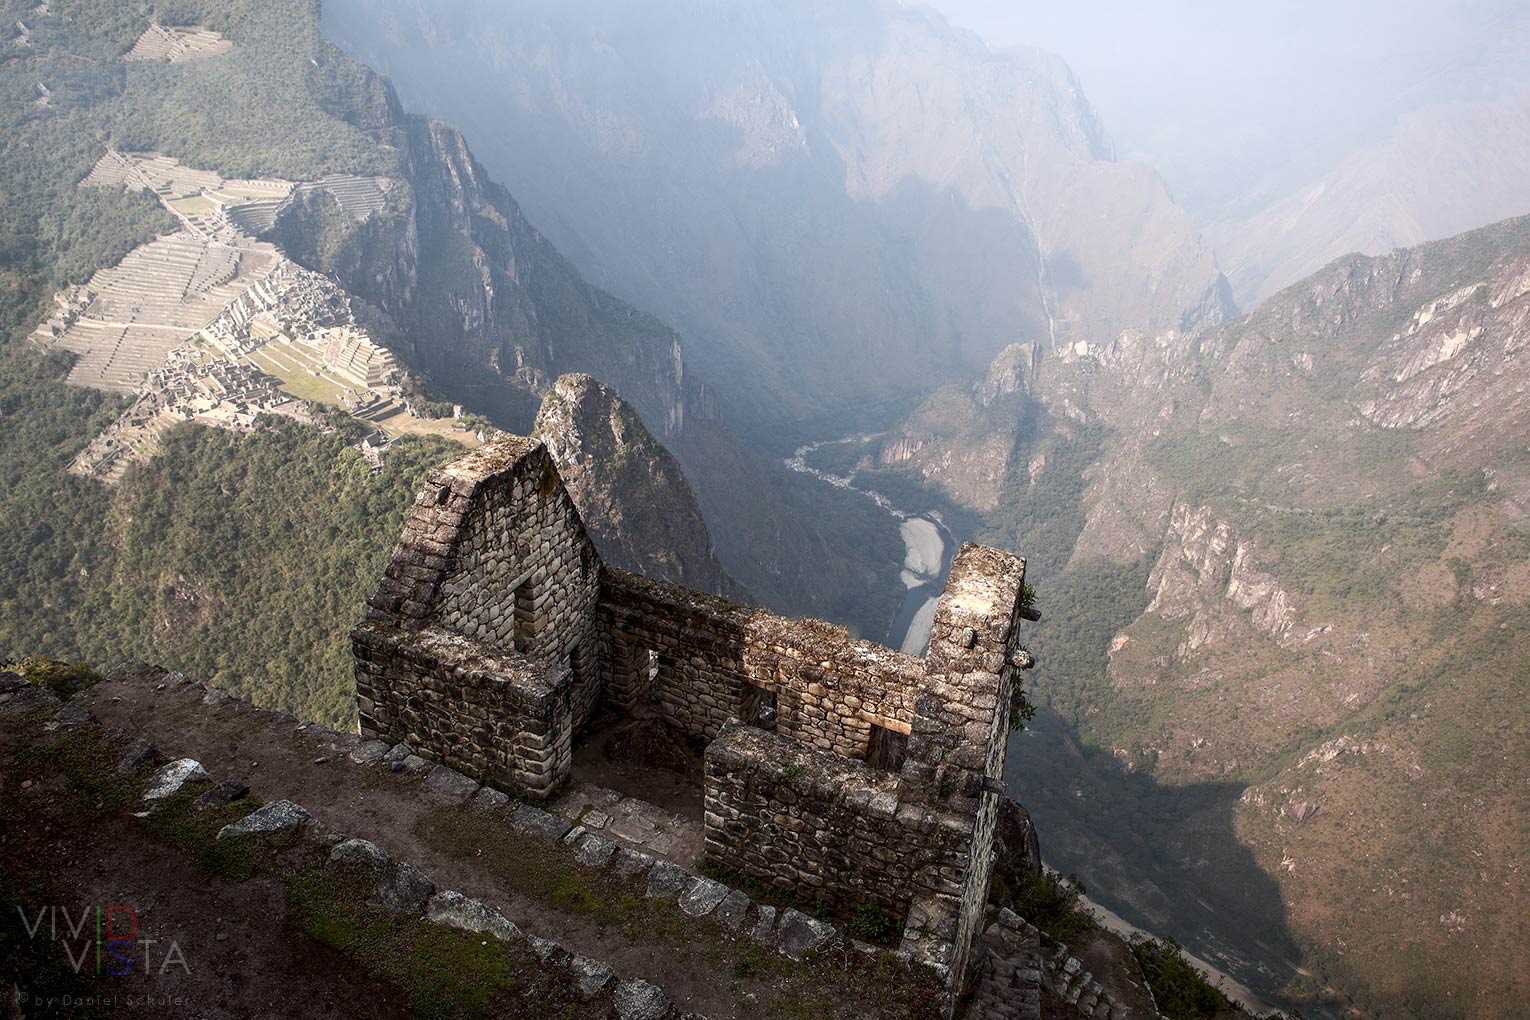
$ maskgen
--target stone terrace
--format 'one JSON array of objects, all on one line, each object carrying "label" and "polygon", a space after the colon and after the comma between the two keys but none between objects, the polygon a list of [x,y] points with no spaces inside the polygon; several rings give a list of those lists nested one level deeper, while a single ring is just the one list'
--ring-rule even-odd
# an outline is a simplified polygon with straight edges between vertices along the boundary
[{"label": "stone terrace", "polygon": [[407,743],[422,755],[512,792],[545,799],[569,786],[574,745],[597,708],[659,713],[668,725],[705,745],[705,854],[711,863],[789,895],[825,897],[844,906],[878,905],[904,923],[903,951],[945,973],[950,1004],[970,981],[973,943],[984,928],[1014,672],[1030,663],[1018,640],[1025,563],[999,551],[969,544],[956,556],[924,661],[851,639],[844,629],[816,621],[795,621],[607,568],[601,562],[545,448],[514,436],[431,474],[412,511],[364,623],[353,632],[361,732],[367,737]]},{"label": "stone terrace", "polygon": [[177,62],[204,58],[228,52],[233,43],[214,31],[196,27],[163,26],[152,22],[123,59],[127,61],[164,61]]}]

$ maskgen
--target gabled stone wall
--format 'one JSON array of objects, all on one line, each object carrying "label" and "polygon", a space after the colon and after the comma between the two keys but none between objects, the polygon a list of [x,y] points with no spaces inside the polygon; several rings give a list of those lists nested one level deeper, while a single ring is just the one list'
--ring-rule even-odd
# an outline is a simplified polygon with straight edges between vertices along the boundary
[{"label": "gabled stone wall", "polygon": [[409,516],[377,592],[369,599],[366,623],[353,632],[360,730],[366,736],[409,742],[434,760],[531,795],[546,796],[568,777],[573,734],[587,719],[599,697],[601,676],[596,606],[599,589],[600,562],[544,448],[530,440],[513,437],[489,446],[445,468],[432,471]]},{"label": "gabled stone wall", "polygon": [[1025,562],[996,550],[968,544],[958,554],[937,609],[929,652],[923,661],[849,636],[845,629],[818,621],[792,620],[603,566],[543,446],[510,437],[434,473],[417,500],[363,625],[354,632],[360,728],[365,736],[409,742],[420,754],[511,790],[545,798],[569,777],[574,739],[600,703],[621,711],[650,705],[677,729],[709,741],[705,762],[706,850],[714,862],[804,899],[879,906],[905,922],[904,950],[946,972],[953,995],[967,980],[971,950],[988,896],[1015,668],[1029,659],[1017,645]]}]

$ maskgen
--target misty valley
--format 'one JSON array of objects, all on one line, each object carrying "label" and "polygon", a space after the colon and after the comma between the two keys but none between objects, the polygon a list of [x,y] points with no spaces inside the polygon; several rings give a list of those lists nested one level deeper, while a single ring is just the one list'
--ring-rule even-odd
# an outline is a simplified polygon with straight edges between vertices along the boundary
[{"label": "misty valley", "polygon": [[[0,146],[0,885],[0,998],[7,1015],[322,1016],[1106,1020],[1484,1020],[1530,1016],[1525,850],[1530,840],[1530,105],[1530,13],[1500,0],[1310,11],[1111,4],[1100,18],[972,0],[652,0],[2,0]],[[133,917],[132,929],[52,934],[26,921],[87,902]]]}]

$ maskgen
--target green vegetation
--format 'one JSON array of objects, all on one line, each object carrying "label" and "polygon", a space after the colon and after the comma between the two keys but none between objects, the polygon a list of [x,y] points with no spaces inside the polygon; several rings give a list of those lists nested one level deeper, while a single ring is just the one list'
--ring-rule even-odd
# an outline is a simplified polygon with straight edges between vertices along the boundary
[{"label": "green vegetation", "polygon": [[896,945],[901,939],[903,932],[903,925],[874,904],[863,904],[857,908],[845,924],[844,931],[847,936],[871,943],[882,945]]},{"label": "green vegetation", "polygon": [[156,839],[194,860],[210,875],[231,882],[243,881],[253,877],[265,853],[289,846],[295,838],[291,832],[259,837],[253,835],[233,836],[220,842],[215,838],[221,829],[261,806],[260,802],[247,797],[213,808],[197,809],[193,802],[212,785],[205,782],[188,784],[158,807],[147,821],[147,828]]},{"label": "green vegetation", "polygon": [[991,894],[994,901],[1008,906],[1038,929],[1059,942],[1071,944],[1095,930],[1098,923],[1080,907],[1080,897],[1086,891],[1076,875],[1064,876],[1045,868],[1040,875],[1029,871],[996,873],[994,889]]},{"label": "green vegetation", "polygon": [[357,960],[373,975],[404,993],[417,1020],[459,1020],[527,1015],[567,1020],[588,1015],[568,986],[544,969],[523,943],[507,945],[496,940],[388,912],[365,904],[377,874],[366,868],[337,869],[314,867],[297,871],[287,878],[292,925],[300,932]]},{"label": "green vegetation", "polygon": [[47,688],[60,697],[65,699],[100,682],[101,676],[88,666],[67,663],[39,656],[27,656],[14,666],[15,671],[30,683]]},{"label": "green vegetation", "polygon": [[0,549],[0,662],[36,655],[108,665],[129,656],[162,662],[253,700],[335,725],[350,720],[351,665],[347,631],[361,616],[363,599],[379,576],[412,498],[428,468],[452,458],[458,447],[431,437],[401,438],[377,475],[346,443],[363,427],[336,416],[343,427],[327,435],[285,420],[251,436],[189,426],[171,432],[154,461],[130,472],[116,492],[66,473],[70,457],[115,411],[115,402],[58,380],[68,363],[64,356],[0,350],[0,513],[23,530]]},{"label": "green vegetation", "polygon": [[[75,188],[101,155],[109,117],[106,109],[123,91],[124,71],[114,58],[130,46],[145,23],[133,6],[112,0],[62,0],[49,18],[34,18],[29,0],[4,0],[0,5],[0,22],[10,27],[23,20],[29,27],[30,48],[7,46],[0,77],[0,189],[5,196],[0,205],[0,341],[29,333],[46,314],[48,292],[65,284],[82,282],[96,269],[115,262],[135,246],[173,228],[175,221],[152,196]],[[50,90],[46,103],[40,102],[39,82]]]},{"label": "green vegetation", "polygon": [[205,25],[226,35],[235,45],[227,54],[180,63],[134,62],[126,67],[126,91],[109,116],[113,142],[121,149],[164,152],[189,164],[236,178],[275,176],[295,180],[310,180],[327,173],[398,174],[397,154],[376,142],[366,129],[377,125],[387,103],[383,81],[348,59],[319,35],[316,0],[176,0],[156,5],[156,15],[169,23]]},{"label": "green vegetation", "polygon": [[[543,845],[510,832],[501,812],[473,812],[459,809],[440,811],[421,820],[414,831],[429,847],[450,857],[480,861],[505,888],[605,929],[608,936],[660,947],[698,973],[731,974],[739,992],[756,996],[762,1016],[779,1020],[915,1020],[938,1015],[938,983],[926,972],[907,970],[888,953],[870,959],[815,959],[797,965],[732,935],[709,919],[684,918],[675,902],[651,900],[642,894],[642,886],[623,881],[610,871],[598,872],[575,864],[569,852],[549,853]],[[868,935],[883,933],[896,942],[896,924],[875,908],[864,908],[851,915]],[[753,896],[757,889],[726,870],[703,867],[702,871]],[[480,853],[486,845],[498,848],[492,859]]]},{"label": "green vegetation", "polygon": [[[1028,576],[1039,586],[1051,614],[1053,602],[1049,581],[1062,571],[1085,524],[1082,502],[1086,483],[1083,473],[1099,457],[1110,432],[1100,425],[1069,423],[1066,432],[1059,431],[1042,440],[1019,444],[1011,459],[1011,466],[1002,489],[998,506],[990,512],[976,540],[1015,552],[1026,559]],[[1032,485],[1026,466],[1040,452],[1047,456],[1047,465]]]},{"label": "green vegetation", "polygon": [[1182,949],[1177,942],[1137,937],[1130,940],[1130,946],[1153,993],[1160,1011],[1173,1020],[1212,1020],[1221,1013],[1237,1007],[1199,971],[1184,958]]}]

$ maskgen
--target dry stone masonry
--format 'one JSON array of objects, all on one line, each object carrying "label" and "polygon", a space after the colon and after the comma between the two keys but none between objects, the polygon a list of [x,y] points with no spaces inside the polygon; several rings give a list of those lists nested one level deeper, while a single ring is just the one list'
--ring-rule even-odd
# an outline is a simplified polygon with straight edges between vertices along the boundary
[{"label": "dry stone masonry", "polygon": [[[573,745],[596,708],[657,711],[675,728],[705,744],[705,852],[712,864],[797,898],[849,906],[875,905],[906,925],[902,950],[945,974],[952,1003],[977,967],[973,944],[984,929],[1015,671],[1029,661],[1018,641],[1025,562],[993,549],[967,544],[955,558],[924,660],[851,638],[842,627],[786,618],[603,566],[544,446],[511,436],[433,473],[417,499],[363,624],[353,632],[361,735],[410,746],[417,755],[526,797],[549,798],[570,781]],[[724,909],[728,889],[692,889],[698,908]],[[605,855],[607,848],[586,837],[580,852]]]}]

